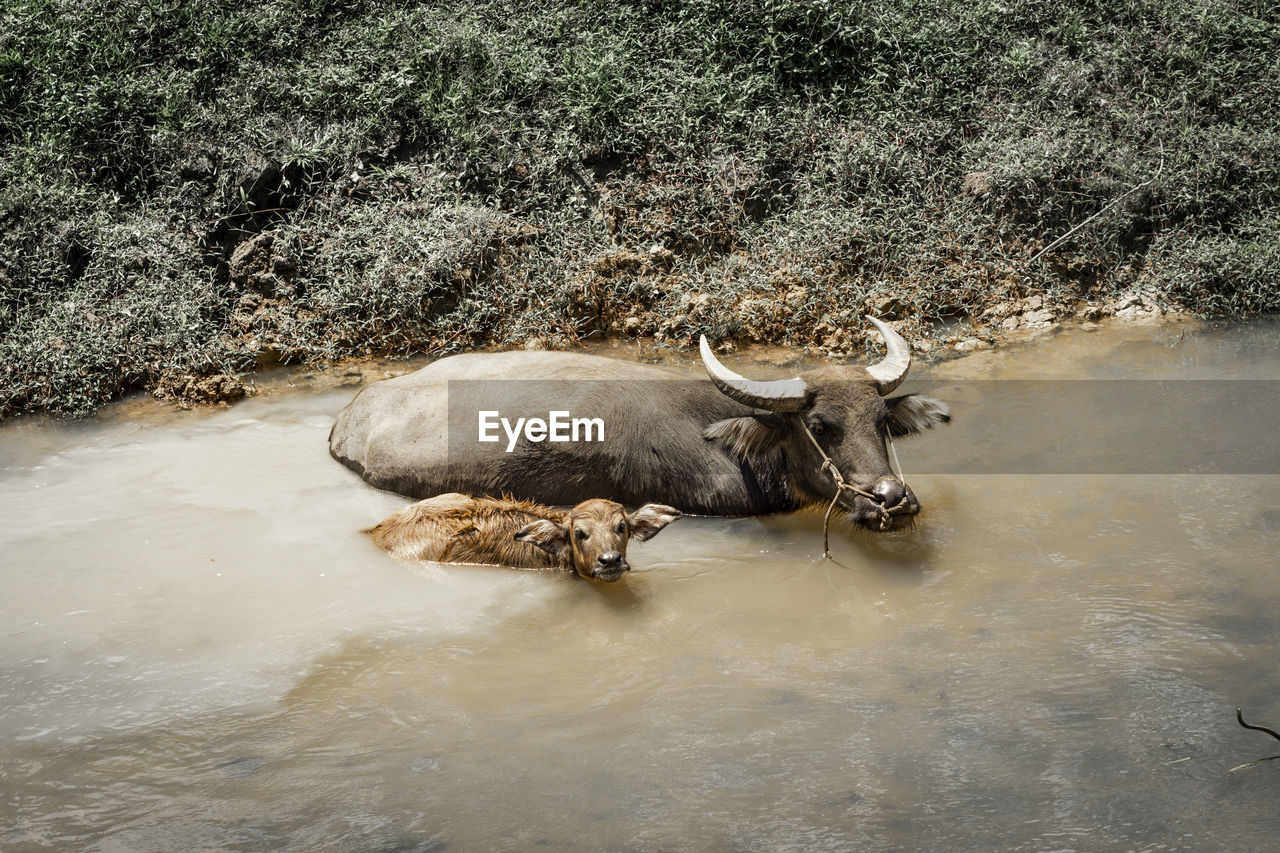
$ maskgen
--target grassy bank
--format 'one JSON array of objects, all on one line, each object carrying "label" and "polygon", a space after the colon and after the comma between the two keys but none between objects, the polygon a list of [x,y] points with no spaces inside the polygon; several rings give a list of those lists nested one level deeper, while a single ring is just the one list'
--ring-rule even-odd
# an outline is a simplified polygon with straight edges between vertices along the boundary
[{"label": "grassy bank", "polygon": [[1142,287],[1197,313],[1244,313],[1280,310],[1280,30],[1270,2],[1187,0],[873,0],[869,2],[411,2],[11,0],[0,13],[0,416],[37,409],[81,414],[132,388],[201,399],[235,392],[227,376],[277,361],[324,362],[350,355],[537,343],[565,347],[594,334],[656,334],[678,346],[697,333],[818,345],[835,354],[858,354],[868,344],[861,315],[871,309],[920,337],[940,318],[967,318],[980,326],[989,307],[1038,293],[1054,311]]}]

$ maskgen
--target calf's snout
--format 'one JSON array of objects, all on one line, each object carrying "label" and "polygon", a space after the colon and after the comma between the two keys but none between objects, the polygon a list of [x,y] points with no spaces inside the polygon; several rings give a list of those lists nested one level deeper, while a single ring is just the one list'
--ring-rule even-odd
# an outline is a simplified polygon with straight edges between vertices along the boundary
[{"label": "calf's snout", "polygon": [[599,555],[591,568],[590,576],[598,580],[610,582],[618,579],[631,568],[620,551],[608,551]]}]

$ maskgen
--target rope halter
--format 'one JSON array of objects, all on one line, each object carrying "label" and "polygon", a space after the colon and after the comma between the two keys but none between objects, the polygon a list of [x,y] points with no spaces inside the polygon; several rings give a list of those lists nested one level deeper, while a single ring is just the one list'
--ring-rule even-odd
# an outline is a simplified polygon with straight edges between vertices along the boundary
[{"label": "rope halter", "polygon": [[805,422],[800,418],[800,423],[805,433],[823,460],[820,470],[830,474],[836,487],[835,492],[824,517],[823,556],[829,558],[829,520],[841,493],[847,491],[864,497],[870,500],[879,516],[879,527],[881,531],[887,530],[894,513],[907,502],[907,493],[905,481],[901,474],[901,467],[889,432],[886,430],[885,435],[897,467],[897,472],[890,475],[904,488],[903,497],[892,507],[886,507],[879,496],[850,484],[843,477],[835,464],[816,439]]}]

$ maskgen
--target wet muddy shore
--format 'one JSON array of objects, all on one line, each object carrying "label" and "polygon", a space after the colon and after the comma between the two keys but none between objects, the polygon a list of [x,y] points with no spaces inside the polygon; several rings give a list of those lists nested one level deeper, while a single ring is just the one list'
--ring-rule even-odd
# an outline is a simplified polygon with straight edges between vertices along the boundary
[{"label": "wet muddy shore", "polygon": [[[917,371],[921,366],[939,364],[977,352],[1007,350],[1016,353],[1023,345],[1064,333],[1102,329],[1117,334],[1130,327],[1140,336],[1159,326],[1180,334],[1239,321],[1207,319],[1173,309],[1148,293],[1125,296],[1104,305],[1077,304],[1056,314],[1045,309],[1040,299],[1001,304],[987,316],[994,322],[984,325],[960,324],[935,326],[926,337],[911,341]],[[352,387],[414,371],[435,360],[429,352],[406,357],[357,357],[311,367],[279,365],[240,375],[217,376],[210,380],[190,380],[194,393],[157,393],[149,395],[178,409],[226,406],[252,396],[296,388],[323,390],[338,386]],[[849,334],[841,331],[830,346],[797,347],[771,343],[724,341],[715,348],[731,357],[739,353],[745,364],[759,365],[768,373],[772,367],[837,363],[854,364],[878,357],[877,350],[850,352],[847,346]],[[662,364],[697,366],[696,342],[644,335],[616,335],[589,340],[571,350]],[[547,338],[534,336],[526,342],[528,350],[549,346]]]}]

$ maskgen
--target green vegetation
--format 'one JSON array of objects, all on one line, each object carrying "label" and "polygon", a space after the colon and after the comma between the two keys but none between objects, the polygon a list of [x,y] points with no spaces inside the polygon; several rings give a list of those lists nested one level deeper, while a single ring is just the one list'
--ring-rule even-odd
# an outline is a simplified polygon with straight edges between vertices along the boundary
[{"label": "green vegetation", "polygon": [[[321,362],[356,354],[522,345],[534,336],[555,347],[619,329],[682,344],[697,332],[859,350],[869,308],[922,336],[938,318],[972,317],[999,302],[1041,293],[1056,307],[1148,286],[1192,311],[1232,314],[1280,310],[1280,26],[1271,0],[866,0],[740,0],[414,3],[395,0],[8,0],[0,13],[0,415],[38,409],[82,414],[130,388],[184,394],[189,378],[239,372],[272,361]],[[1101,212],[1068,240],[1029,264],[1044,246]]]}]

